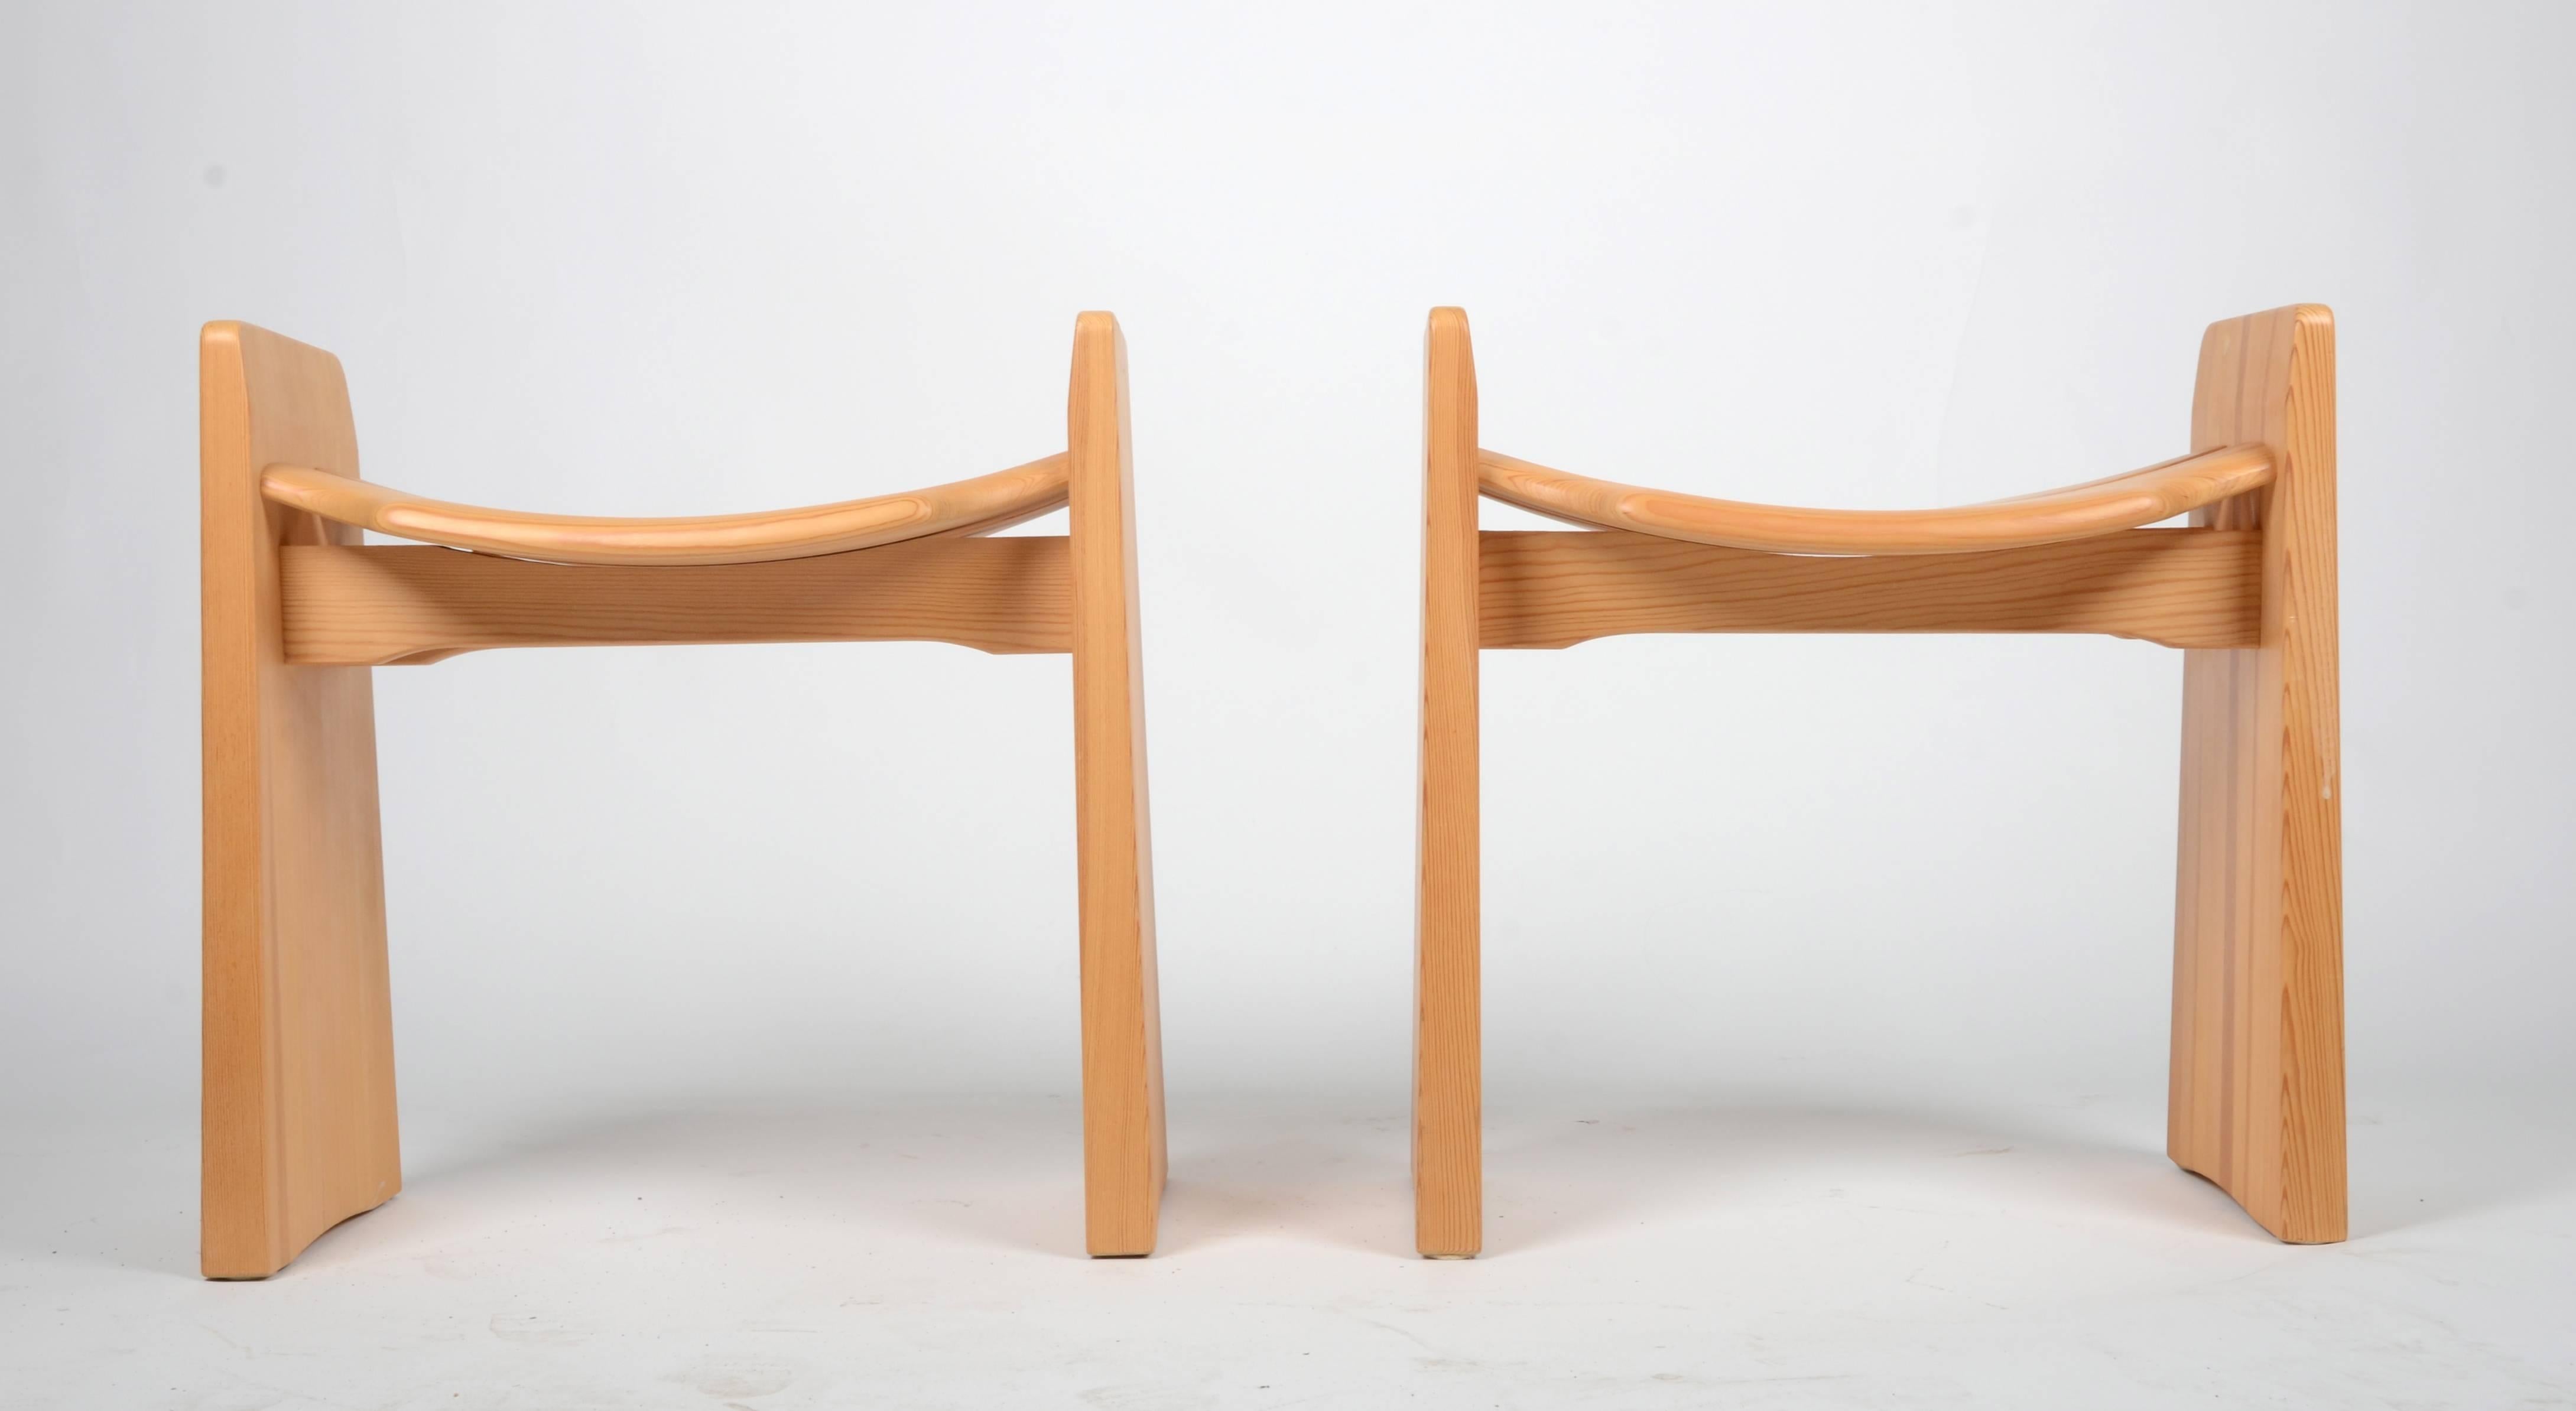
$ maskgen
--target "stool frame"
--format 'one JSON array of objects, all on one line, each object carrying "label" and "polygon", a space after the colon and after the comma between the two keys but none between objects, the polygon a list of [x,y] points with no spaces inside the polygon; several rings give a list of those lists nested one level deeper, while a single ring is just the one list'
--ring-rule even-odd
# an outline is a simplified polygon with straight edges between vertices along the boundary
[{"label": "stool frame", "polygon": [[[2188,456],[2122,476],[2034,496],[1951,510],[1838,512],[1743,504],[1572,476],[1480,448],[1472,346],[1462,310],[1434,309],[1426,343],[1425,531],[1413,1150],[1417,1249],[1427,1257],[1472,1257],[1482,1246],[1478,657],[1483,648],[1560,648],[1597,637],[1640,632],[2085,632],[2141,639],[2184,649],[2184,714],[2167,1153],[2224,1190],[2261,1226],[2288,1243],[2337,1242],[2346,1236],[2333,321],[2325,307],[2303,304],[2210,325],[2200,351]],[[1580,526],[1565,533],[1480,530],[1478,500],[1487,496]],[[2188,511],[2191,528],[2145,528]]]},{"label": "stool frame", "polygon": [[[1151,1252],[1166,1164],[1156,979],[1125,347],[1114,317],[1089,312],[1076,319],[1065,451],[1012,470],[928,490],[774,514],[641,521],[526,515],[412,498],[363,481],[341,364],[328,353],[243,323],[209,323],[201,336],[204,939],[201,1269],[210,1278],[261,1278],[280,1270],[325,1230],[392,1197],[401,1187],[370,669],[492,647],[694,642],[939,640],[997,652],[1071,653],[1076,769],[1086,1247],[1097,1257]],[[1067,535],[976,537],[1069,505]],[[361,527],[424,543],[365,546]]]}]

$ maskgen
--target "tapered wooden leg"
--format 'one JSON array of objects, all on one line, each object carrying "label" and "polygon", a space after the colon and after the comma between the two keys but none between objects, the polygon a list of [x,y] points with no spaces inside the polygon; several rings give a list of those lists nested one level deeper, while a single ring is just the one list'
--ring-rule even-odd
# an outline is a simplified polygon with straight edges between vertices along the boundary
[{"label": "tapered wooden leg", "polygon": [[276,462],[357,474],[355,439],[339,364],[329,354],[253,328],[218,323],[205,328],[201,345],[204,909],[201,1267],[209,1278],[258,1278],[278,1271],[331,1225],[388,1200],[400,1187],[370,680],[367,668],[287,666],[281,644],[278,545],[356,540],[355,532],[267,505],[257,483],[261,468]]},{"label": "tapered wooden leg", "polygon": [[2339,1242],[2347,1232],[2343,1049],[2333,327],[2326,309],[2304,305],[2213,325],[2204,342],[2194,408],[2193,449],[2262,441],[2276,453],[2277,478],[2269,489],[2198,512],[2197,522],[2264,531],[2260,646],[2186,652],[2169,1155],[2223,1188],[2262,1226],[2287,1242]]},{"label": "tapered wooden leg", "polygon": [[1075,618],[1073,648],[1077,788],[1087,1246],[1093,1256],[1142,1256],[1152,1252],[1167,1164],[1156,975],[1135,546],[1123,338],[1113,317],[1096,311],[1078,317],[1070,405],[1070,529]]},{"label": "tapered wooden leg", "polygon": [[1426,536],[1425,540],[1413,1143],[1417,1249],[1434,1258],[1470,1258],[1481,1249],[1480,861],[1478,768],[1479,566],[1476,391],[1468,327],[1462,311],[1443,307],[1431,315],[1426,354]]}]

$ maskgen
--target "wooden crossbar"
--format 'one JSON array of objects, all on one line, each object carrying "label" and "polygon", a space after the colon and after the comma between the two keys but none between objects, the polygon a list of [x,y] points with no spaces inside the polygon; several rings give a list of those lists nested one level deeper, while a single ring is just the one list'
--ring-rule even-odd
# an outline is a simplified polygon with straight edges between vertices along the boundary
[{"label": "wooden crossbar", "polygon": [[1692,543],[1625,531],[1485,531],[1480,534],[1479,645],[1486,648],[1560,648],[1603,636],[1644,633],[1771,632],[2024,632],[2108,634],[2190,649],[2256,646],[2261,608],[2261,533],[2253,530],[2133,529],[2084,540],[1987,552],[1905,557],[1828,557],[1788,555]]},{"label": "wooden crossbar", "polygon": [[[1166,1166],[1125,341],[1109,313],[1076,317],[1061,451],[1005,472],[915,491],[777,512],[673,519],[599,519],[510,512],[424,499],[363,482],[342,365],[328,352],[243,323],[209,323],[200,340],[204,888],[200,1267],[209,1278],[265,1278],[326,1232],[401,1190],[372,669],[496,647],[931,639],[998,653],[1069,653],[1071,748],[1078,911],[1085,1247],[1094,1257],[1138,1257],[1153,1251]],[[1059,507],[1069,512],[1063,537],[981,538]],[[362,529],[415,542],[368,547]]]},{"label": "wooden crossbar", "polygon": [[847,553],[777,561],[709,566],[645,567],[541,563],[429,546],[285,546],[279,551],[285,659],[296,665],[370,665],[426,662],[459,652],[501,647],[891,640],[938,640],[998,654],[1069,652],[1072,645],[1072,594],[1067,539],[1062,536],[917,540]]},{"label": "wooden crossbar", "polygon": [[[1426,334],[1413,1133],[1416,1250],[1431,1258],[1471,1258],[1483,1248],[1481,648],[1556,648],[1613,634],[1746,632],[2099,633],[2182,647],[2182,735],[2168,1154],[2224,1191],[2284,1242],[2338,1242],[2348,1233],[2344,1074],[2334,324],[2325,307],[2303,304],[2212,324],[2202,337],[2187,456],[2086,485],[1941,511],[1822,511],[1710,499],[1570,475],[1480,448],[1473,346],[1462,310],[1433,309]],[[1483,532],[1476,520],[1480,495],[1579,526],[1577,532]],[[2187,510],[2191,528],[2151,528]]]}]

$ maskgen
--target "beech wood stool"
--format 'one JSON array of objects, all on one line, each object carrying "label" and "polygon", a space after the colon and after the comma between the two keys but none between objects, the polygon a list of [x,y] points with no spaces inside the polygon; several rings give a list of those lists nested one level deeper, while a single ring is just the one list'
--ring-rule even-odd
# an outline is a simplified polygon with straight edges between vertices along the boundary
[{"label": "beech wood stool", "polygon": [[[1071,653],[1077,808],[1086,1241],[1094,1256],[1150,1253],[1165,1169],[1124,344],[1111,315],[1086,312],[1075,323],[1066,451],[1009,470],[914,492],[765,514],[676,519],[599,519],[520,514],[422,499],[362,481],[344,378],[333,355],[243,323],[210,323],[201,336],[204,924],[201,1269],[210,1278],[259,1278],[278,1271],[330,1226],[384,1202],[400,1188],[370,670],[494,647],[934,639],[997,653]],[[977,538],[1069,504],[1068,535]],[[361,528],[420,543],[364,547]]]},{"label": "beech wood stool", "polygon": [[[2346,1237],[2336,576],[2334,346],[2330,311],[2308,304],[2212,324],[2201,345],[2188,455],[2139,471],[2044,494],[1948,510],[1839,512],[1738,503],[1585,479],[1480,448],[1472,348],[1462,311],[1434,310],[1427,340],[1426,509],[1413,1158],[1418,1250],[1429,1257],[1469,1257],[1481,1248],[1478,702],[1479,648],[1559,648],[1606,635],[1659,632],[2081,632],[2141,639],[2183,649],[2183,740],[2168,1151],[2175,1163],[2212,1181],[2284,1242],[2334,1242]],[[1480,531],[1480,494],[1582,527],[1580,532]],[[2188,511],[2191,528],[2144,528]]]}]

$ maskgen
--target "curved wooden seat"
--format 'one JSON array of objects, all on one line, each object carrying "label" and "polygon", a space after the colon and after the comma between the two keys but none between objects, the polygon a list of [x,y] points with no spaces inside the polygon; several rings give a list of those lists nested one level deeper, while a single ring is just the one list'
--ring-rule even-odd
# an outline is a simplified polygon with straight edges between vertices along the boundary
[{"label": "curved wooden seat", "polygon": [[403,539],[523,559],[566,564],[661,566],[739,564],[828,555],[925,537],[988,534],[1067,504],[1069,457],[1059,453],[1003,471],[915,491],[781,511],[701,517],[605,518],[520,513],[424,498],[320,469],[286,465],[266,466],[260,481],[265,499],[293,509]]},{"label": "curved wooden seat", "polygon": [[2091,537],[2147,525],[2262,487],[2274,478],[2273,458],[2263,446],[2248,444],[2199,453],[2086,484],[1977,505],[1920,511],[1840,511],[1751,504],[1638,487],[1571,474],[1479,449],[1479,489],[1487,496],[1560,520],[1698,543],[1775,553],[1836,556],[1941,554],[2028,547]]},{"label": "curved wooden seat", "polygon": [[[329,1230],[401,1191],[373,669],[490,649],[774,642],[948,642],[989,652],[1068,654],[1073,856],[1077,873],[1083,1246],[1100,1258],[1152,1252],[1166,1172],[1126,348],[1113,316],[1091,311],[1075,318],[1061,441],[1031,443],[1063,453],[955,484],[800,509],[702,518],[615,519],[515,513],[424,499],[357,479],[358,440],[341,362],[325,351],[237,321],[206,325],[199,358],[203,893],[199,1264],[209,1278],[266,1278]],[[1062,506],[1063,532],[979,538]],[[424,543],[365,544],[362,528]]]},{"label": "curved wooden seat", "polygon": [[[1417,754],[1412,1145],[1416,1249],[1429,1258],[1471,1258],[1483,1248],[1486,1028],[1481,981],[1490,871],[1483,834],[1485,654],[1500,649],[1551,649],[1626,633],[2084,633],[2139,639],[2184,649],[2166,1152],[2176,1165],[2215,1184],[2270,1234],[2288,1243],[2340,1242],[2349,1234],[2345,1083],[2341,738],[2339,724],[2335,332],[2330,310],[2303,304],[2208,325],[2199,345],[2186,456],[2088,484],[1946,510],[1842,512],[1730,502],[1574,476],[1482,449],[1475,359],[1464,310],[1433,309],[1424,340],[1420,705]],[[1484,528],[1479,507],[1487,496],[1572,524],[1570,531]],[[2147,528],[2189,511],[2191,528]]]}]

